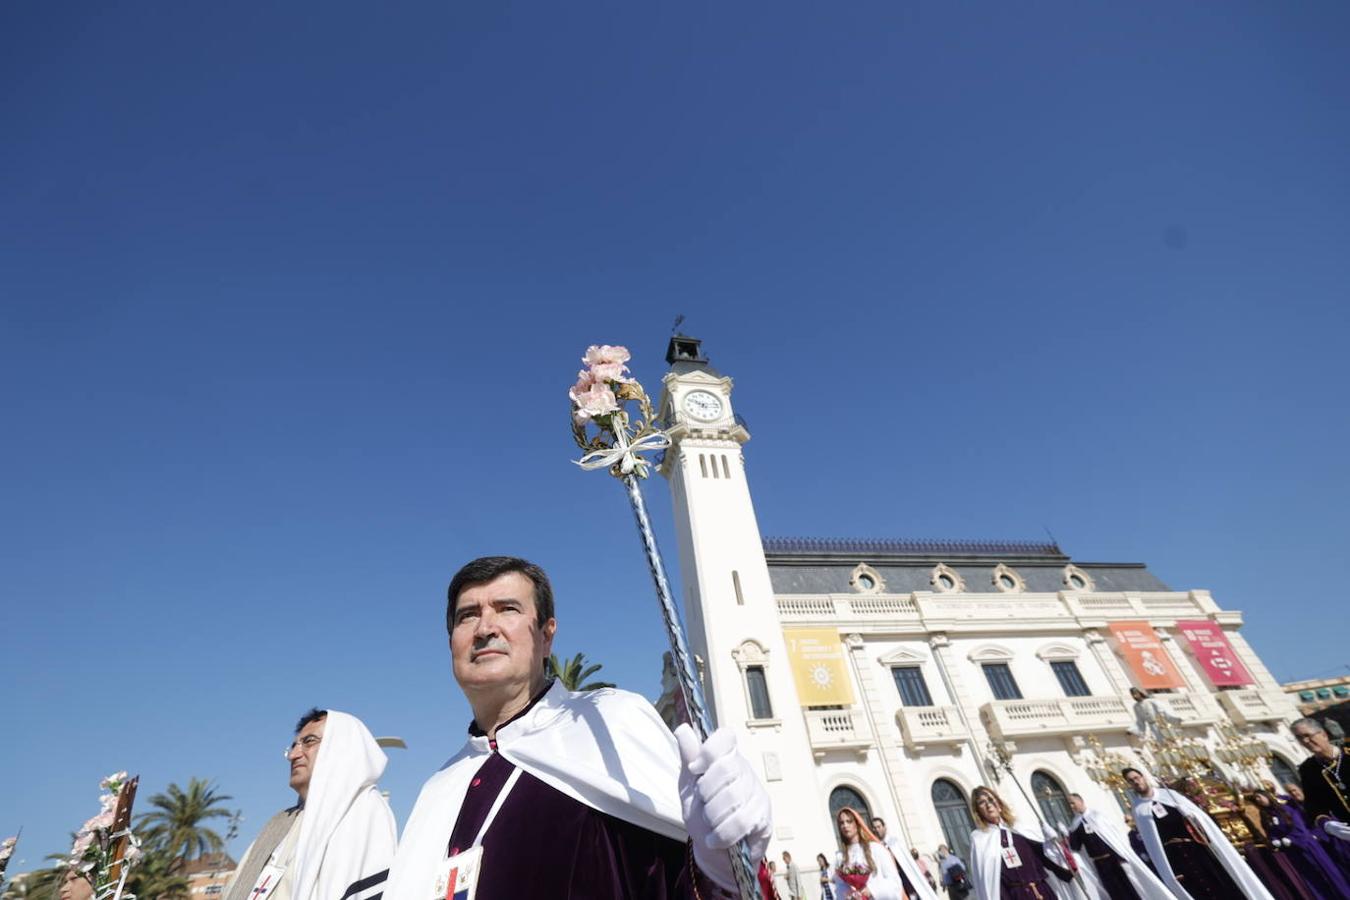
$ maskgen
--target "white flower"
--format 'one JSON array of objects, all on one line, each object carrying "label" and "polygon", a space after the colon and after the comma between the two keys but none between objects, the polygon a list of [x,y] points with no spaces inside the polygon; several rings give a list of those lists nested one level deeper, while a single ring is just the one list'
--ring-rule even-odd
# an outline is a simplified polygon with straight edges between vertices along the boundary
[{"label": "white flower", "polygon": [[124,770],[112,774],[103,779],[99,785],[102,789],[111,791],[116,794],[122,784],[127,778],[127,772]]}]

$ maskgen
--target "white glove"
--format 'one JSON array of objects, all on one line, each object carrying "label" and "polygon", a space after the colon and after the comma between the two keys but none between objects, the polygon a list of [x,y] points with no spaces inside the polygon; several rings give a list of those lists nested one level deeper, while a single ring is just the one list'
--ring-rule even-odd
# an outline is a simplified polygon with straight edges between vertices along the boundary
[{"label": "white glove", "polygon": [[765,788],[747,760],[737,751],[734,732],[727,728],[717,729],[701,746],[693,729],[687,724],[682,724],[674,732],[682,761],[679,788],[684,823],[690,837],[695,862],[702,873],[723,888],[734,893],[738,890],[728,849],[741,839],[748,840],[751,861],[765,858],[772,833],[771,804]]},{"label": "white glove", "polygon": [[1322,824],[1323,828],[1326,833],[1342,841],[1350,842],[1350,826],[1340,822],[1330,820]]},{"label": "white glove", "polygon": [[1044,840],[1054,843],[1058,841],[1059,835],[1051,825],[1047,823],[1043,823],[1042,832]]}]

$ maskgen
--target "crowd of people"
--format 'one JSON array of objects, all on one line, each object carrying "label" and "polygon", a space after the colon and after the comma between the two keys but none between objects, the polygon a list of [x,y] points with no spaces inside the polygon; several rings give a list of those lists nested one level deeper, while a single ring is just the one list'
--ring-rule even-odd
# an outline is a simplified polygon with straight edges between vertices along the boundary
[{"label": "crowd of people", "polygon": [[943,845],[932,860],[890,834],[884,821],[847,807],[838,811],[835,822],[839,848],[832,861],[824,854],[817,855],[818,883],[810,895],[789,853],[783,852],[784,870],[765,860],[760,869],[762,894],[771,900],[936,900],[939,891],[956,900],[972,894],[983,900],[1350,900],[1350,766],[1341,767],[1350,747],[1332,740],[1321,723],[1307,717],[1292,724],[1293,735],[1312,755],[1299,766],[1305,791],[1291,782],[1283,792],[1261,788],[1244,797],[1256,813],[1232,812],[1242,822],[1236,847],[1228,831],[1184,793],[1171,788],[1138,767],[1129,767],[1120,772],[1134,801],[1122,827],[1119,816],[1090,808],[1081,794],[1070,794],[1071,822],[1027,828],[996,789],[980,785],[971,794],[971,813],[977,826],[971,834],[968,865]]},{"label": "crowd of people", "polygon": [[[1312,718],[1295,721],[1291,731],[1311,755],[1299,767],[1303,788],[1254,792],[1253,840],[1235,847],[1221,827],[1193,800],[1133,766],[1121,772],[1133,795],[1132,820],[1089,808],[1081,795],[1071,794],[1072,822],[1028,828],[994,788],[980,785],[971,794],[970,859],[962,860],[944,844],[931,857],[905,845],[883,820],[846,807],[836,814],[837,852],[819,854],[805,876],[789,851],[767,858],[772,826],[768,792],[726,728],[701,741],[687,724],[671,732],[645,698],[615,689],[572,693],[546,674],[557,624],[551,587],[542,569],[517,557],[487,557],[470,562],[453,577],[447,593],[446,626],[454,676],[473,712],[464,745],[423,787],[401,836],[378,784],[387,758],[360,719],[334,709],[314,708],[301,717],[286,753],[295,802],[271,816],[243,856],[221,900],[553,900],[557,898],[728,898],[751,889],[757,873],[737,870],[738,845],[758,861],[758,888],[767,900],[962,900],[970,894],[981,900],[1350,900],[1350,766],[1342,766],[1348,750]],[[89,900],[86,873],[72,867],[61,890],[61,900]],[[1153,727],[1157,710],[1139,713],[1141,728]]]}]

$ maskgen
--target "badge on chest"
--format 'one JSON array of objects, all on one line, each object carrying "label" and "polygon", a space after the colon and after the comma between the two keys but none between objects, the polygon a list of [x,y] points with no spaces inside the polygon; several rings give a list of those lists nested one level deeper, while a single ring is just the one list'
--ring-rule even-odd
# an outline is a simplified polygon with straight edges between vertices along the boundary
[{"label": "badge on chest", "polygon": [[275,890],[285,872],[285,867],[269,863],[265,865],[250,893],[249,900],[268,900]]},{"label": "badge on chest", "polygon": [[482,863],[483,849],[480,845],[463,852],[449,856],[441,862],[436,875],[430,900],[475,900],[476,887]]},{"label": "badge on chest", "polygon": [[1151,804],[1151,811],[1154,818],[1159,819],[1166,817],[1168,814],[1167,806],[1157,801],[1153,801]]},{"label": "badge on chest", "polygon": [[1009,845],[1001,849],[1001,855],[1004,867],[1010,869],[1017,868],[1022,865],[1020,857],[1014,844],[1010,839]]}]

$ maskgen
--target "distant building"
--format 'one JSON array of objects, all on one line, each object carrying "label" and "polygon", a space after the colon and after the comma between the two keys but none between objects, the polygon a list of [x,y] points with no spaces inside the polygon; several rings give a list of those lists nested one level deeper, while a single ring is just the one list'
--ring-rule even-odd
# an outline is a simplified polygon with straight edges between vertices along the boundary
[{"label": "distant building", "polygon": [[[766,539],[758,530],[742,448],[751,435],[731,407],[732,380],[713,369],[695,339],[678,336],[671,341],[658,412],[673,441],[660,466],[671,488],[686,619],[716,722],[730,726],[770,787],[776,828],[772,858],[785,849],[804,860],[836,848],[832,815],[844,805],[883,817],[910,845],[930,854],[942,842],[966,857],[970,828],[969,795],[976,785],[993,783],[998,753],[1011,753],[1014,777],[1049,821],[1068,819],[1067,793],[1079,792],[1095,807],[1115,807],[1118,797],[1089,777],[1096,746],[1134,760],[1139,749],[1131,687],[1148,688],[1181,723],[1182,732],[1216,749],[1225,739],[1218,729],[1231,725],[1264,743],[1266,762],[1282,781],[1305,755],[1283,728],[1299,711],[1243,637],[1241,612],[1224,609],[1204,590],[1174,590],[1139,563],[1080,562],[1047,542]],[[801,478],[826,479],[841,466],[870,465],[885,452],[857,435],[844,439],[838,455],[815,462]],[[659,709],[669,722],[684,714],[668,659]],[[1028,803],[1004,775],[1000,792],[1034,822]],[[823,398],[803,396],[803,416],[814,415]]]},{"label": "distant building", "polygon": [[221,896],[236,867],[237,863],[227,853],[206,854],[185,864],[183,872],[189,883],[189,895],[196,900],[212,900]]},{"label": "distant building", "polygon": [[1305,680],[1285,683],[1283,689],[1297,705],[1301,713],[1306,716],[1313,716],[1331,707],[1350,702],[1350,675],[1333,678]]}]

